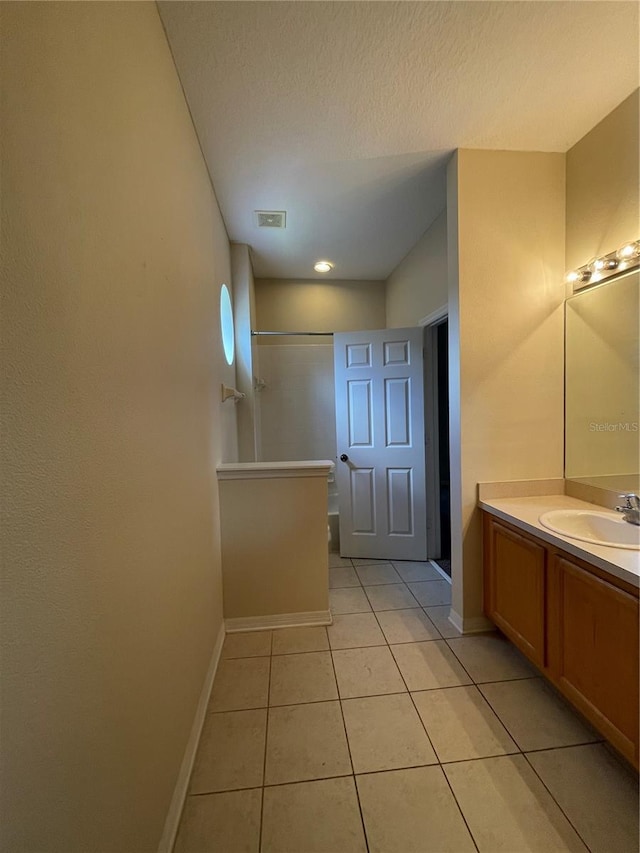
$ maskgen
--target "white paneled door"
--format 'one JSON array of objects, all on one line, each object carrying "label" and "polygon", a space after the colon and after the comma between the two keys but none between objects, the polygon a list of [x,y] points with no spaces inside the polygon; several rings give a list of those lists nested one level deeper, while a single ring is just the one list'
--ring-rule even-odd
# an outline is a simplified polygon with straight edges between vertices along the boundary
[{"label": "white paneled door", "polygon": [[343,556],[416,560],[427,559],[423,355],[423,328],[409,328],[334,334],[334,345],[337,455],[336,472],[339,495],[340,546]]}]

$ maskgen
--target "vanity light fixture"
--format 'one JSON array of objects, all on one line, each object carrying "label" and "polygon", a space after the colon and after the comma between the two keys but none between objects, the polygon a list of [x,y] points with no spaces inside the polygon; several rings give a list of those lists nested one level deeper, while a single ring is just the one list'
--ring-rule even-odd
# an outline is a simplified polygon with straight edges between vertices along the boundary
[{"label": "vanity light fixture", "polygon": [[574,286],[574,291],[593,284],[600,283],[612,276],[623,272],[627,272],[640,266],[640,239],[625,244],[617,250],[593,259],[588,263],[574,270],[569,271],[565,276],[565,282]]},{"label": "vanity light fixture", "polygon": [[321,273],[328,273],[334,268],[334,264],[329,261],[323,260],[319,260],[314,265],[314,271]]}]

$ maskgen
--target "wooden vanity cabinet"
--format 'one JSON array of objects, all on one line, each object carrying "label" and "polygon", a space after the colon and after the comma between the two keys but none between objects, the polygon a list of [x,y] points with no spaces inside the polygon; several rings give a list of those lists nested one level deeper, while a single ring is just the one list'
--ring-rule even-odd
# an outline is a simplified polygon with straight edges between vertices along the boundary
[{"label": "wooden vanity cabinet", "polygon": [[637,768],[639,761],[639,605],[637,588],[484,512],[484,560],[485,612],[582,714]]},{"label": "wooden vanity cabinet", "polygon": [[639,617],[638,596],[619,587],[572,557],[556,552],[550,555],[548,570],[548,622],[547,627],[550,673],[553,680],[564,694],[605,736],[623,754],[638,765],[638,727],[639,723],[638,678],[640,664],[639,653]]},{"label": "wooden vanity cabinet", "polygon": [[539,667],[545,667],[545,548],[530,538],[485,514],[485,565],[490,567],[490,571],[485,571],[485,611],[500,629]]}]

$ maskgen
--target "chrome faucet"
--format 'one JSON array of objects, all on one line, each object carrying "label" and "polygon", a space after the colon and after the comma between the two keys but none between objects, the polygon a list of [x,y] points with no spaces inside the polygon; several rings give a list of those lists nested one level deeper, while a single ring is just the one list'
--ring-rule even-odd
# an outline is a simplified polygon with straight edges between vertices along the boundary
[{"label": "chrome faucet", "polygon": [[629,523],[640,526],[640,497],[635,494],[631,493],[627,494],[619,495],[619,497],[626,501],[625,506],[616,506],[615,509],[623,514],[623,519]]}]

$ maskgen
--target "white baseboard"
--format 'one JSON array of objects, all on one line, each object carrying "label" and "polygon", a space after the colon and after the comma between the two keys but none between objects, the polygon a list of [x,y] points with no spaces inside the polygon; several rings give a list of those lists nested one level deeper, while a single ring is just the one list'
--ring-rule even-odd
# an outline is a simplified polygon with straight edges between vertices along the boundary
[{"label": "white baseboard", "polygon": [[448,618],[452,625],[461,633],[463,633],[462,621],[463,621],[459,614],[450,607],[450,612]]},{"label": "white baseboard", "polygon": [[226,633],[257,631],[280,628],[315,626],[323,626],[332,624],[332,618],[330,610],[323,611],[313,611],[288,614],[278,614],[249,617],[238,617],[225,620]]},{"label": "white baseboard", "polygon": [[487,618],[483,616],[470,617],[464,618],[451,608],[449,616],[449,620],[456,629],[465,635],[490,631],[494,631],[496,626]]},{"label": "white baseboard", "polygon": [[158,853],[171,853],[174,846],[198,746],[206,715],[209,700],[225,637],[225,626],[223,621],[216,639],[209,666],[202,688],[193,723],[167,815],[162,836],[158,848]]},{"label": "white baseboard", "polygon": [[451,576],[446,573],[438,564],[435,560],[429,560],[430,565],[440,574],[442,578],[450,584],[453,582]]}]

